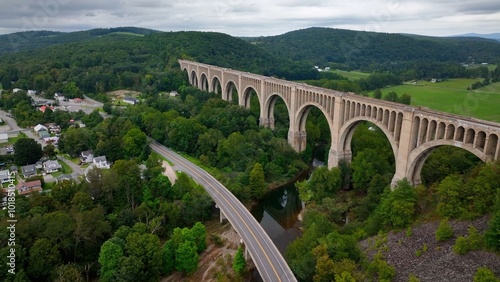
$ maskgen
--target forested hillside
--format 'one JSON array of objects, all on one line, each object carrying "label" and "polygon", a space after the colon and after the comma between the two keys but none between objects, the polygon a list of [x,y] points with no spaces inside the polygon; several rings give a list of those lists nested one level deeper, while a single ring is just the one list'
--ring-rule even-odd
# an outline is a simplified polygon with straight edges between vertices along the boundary
[{"label": "forested hillside", "polygon": [[[141,36],[135,36],[125,32],[105,33],[105,36],[90,36],[105,32],[99,29],[75,34],[59,35],[54,37],[75,38],[71,43],[60,44],[28,51],[5,54],[0,57],[0,79],[4,89],[18,88],[44,91],[50,96],[56,92],[63,92],[73,96],[79,96],[79,93],[96,94],[123,88],[153,93],[160,91],[177,89],[180,80],[184,77],[177,65],[177,59],[183,58],[211,64],[291,79],[300,79],[315,78],[317,73],[304,65],[271,56],[264,51],[240,39],[219,33],[205,32],[177,32],[157,33]],[[65,85],[74,81],[77,88],[65,89]],[[48,37],[54,33],[47,33]]]},{"label": "forested hillside", "polygon": [[72,43],[88,41],[95,38],[118,33],[141,36],[158,32],[153,30],[133,27],[117,27],[119,28],[99,29],[95,29],[83,31],[67,33],[48,31],[36,31],[20,32],[4,35],[0,35],[0,55],[2,54],[21,51],[34,50],[50,46],[68,43]]},{"label": "forested hillside", "polygon": [[353,69],[366,69],[387,68],[395,64],[404,64],[420,61],[435,62],[453,62],[460,63],[474,60],[479,63],[497,61],[500,57],[500,45],[499,41],[477,38],[462,37],[454,38],[445,38],[357,31],[326,28],[310,28],[289,32],[282,35],[246,39],[272,54],[284,56],[299,61],[307,61],[313,64],[338,63]]}]

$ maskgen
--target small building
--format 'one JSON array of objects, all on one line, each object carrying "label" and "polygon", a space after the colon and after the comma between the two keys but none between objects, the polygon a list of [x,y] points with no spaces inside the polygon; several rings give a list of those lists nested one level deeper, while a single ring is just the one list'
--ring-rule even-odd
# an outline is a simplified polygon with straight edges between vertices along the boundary
[{"label": "small building", "polygon": [[28,90],[27,93],[28,95],[32,96],[36,95],[37,91],[35,90]]},{"label": "small building", "polygon": [[66,98],[65,98],[64,94],[60,93],[55,93],[54,95],[54,99],[57,101],[65,101]]},{"label": "small building", "polygon": [[35,168],[38,169],[42,169],[43,167],[43,161],[40,160],[35,163]]},{"label": "small building", "polygon": [[179,96],[178,92],[176,91],[171,91],[169,95],[172,97],[176,97]]},{"label": "small building", "polygon": [[135,98],[129,96],[125,96],[123,99],[123,102],[134,105],[138,103],[138,100]]},{"label": "small building", "polygon": [[34,164],[30,165],[22,166],[21,169],[22,173],[24,178],[28,178],[36,175],[37,174],[36,170],[36,166]]},{"label": "small building", "polygon": [[110,164],[107,161],[106,157],[104,156],[98,156],[100,157],[95,157],[93,160],[93,162],[98,168],[103,169],[108,169],[110,168]]},{"label": "small building", "polygon": [[36,181],[25,182],[21,182],[17,185],[16,189],[17,189],[19,194],[21,195],[25,195],[34,192],[38,192],[42,191],[42,185],[40,180],[34,180]]},{"label": "small building", "polygon": [[86,151],[82,151],[80,155],[80,161],[83,163],[92,163],[94,157],[93,152],[92,150],[88,150]]},{"label": "small building", "polygon": [[62,167],[58,162],[57,160],[50,160],[43,163],[43,168],[45,173],[53,173],[59,171]]},{"label": "small building", "polygon": [[40,137],[41,138],[43,139],[51,137],[50,133],[47,131],[39,131],[38,134]]},{"label": "small building", "polygon": [[39,124],[34,127],[34,131],[38,133],[38,132],[43,131],[48,131],[48,128],[46,126]]},{"label": "small building", "polygon": [[9,170],[7,169],[5,170],[1,170],[0,173],[0,180],[2,184],[5,183],[10,182],[11,180],[11,174]]},{"label": "small building", "polygon": [[6,133],[0,133],[0,143],[3,143],[8,142],[8,134]]},{"label": "small building", "polygon": [[18,175],[17,174],[18,170],[18,167],[14,165],[13,165],[9,167],[11,173]]},{"label": "small building", "polygon": [[19,88],[14,88],[13,91],[13,93],[16,93],[22,91],[24,90]]},{"label": "small building", "polygon": [[80,98],[75,98],[74,97],[73,102],[78,103],[82,103],[83,100]]}]

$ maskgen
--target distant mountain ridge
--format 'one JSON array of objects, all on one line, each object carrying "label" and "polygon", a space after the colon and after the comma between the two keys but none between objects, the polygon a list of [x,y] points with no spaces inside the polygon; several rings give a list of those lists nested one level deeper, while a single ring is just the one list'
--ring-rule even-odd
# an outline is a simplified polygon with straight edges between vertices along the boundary
[{"label": "distant mountain ridge", "polygon": [[34,50],[50,46],[69,43],[84,42],[98,37],[116,34],[127,35],[137,35],[141,36],[160,32],[159,31],[134,27],[118,27],[116,28],[103,28],[72,32],[60,32],[41,30],[43,31],[29,31],[0,35],[0,55],[13,52]]},{"label": "distant mountain ridge", "polygon": [[478,34],[480,33],[465,33],[467,34],[455,35],[450,37],[477,37],[482,38],[491,39],[495,40],[500,41],[500,33]]}]

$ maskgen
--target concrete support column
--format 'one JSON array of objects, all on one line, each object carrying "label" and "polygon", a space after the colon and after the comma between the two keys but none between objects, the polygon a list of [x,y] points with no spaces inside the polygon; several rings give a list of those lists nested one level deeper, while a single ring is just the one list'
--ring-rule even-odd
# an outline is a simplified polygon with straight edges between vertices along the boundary
[{"label": "concrete support column", "polygon": [[218,206],[219,205],[214,206],[219,209],[220,213],[220,223],[221,223],[226,219],[227,219],[225,215],[222,211]]},{"label": "concrete support column", "polygon": [[292,131],[288,131],[288,141],[289,143],[295,151],[300,152],[304,151],[306,149],[307,135],[306,131],[300,131],[296,132]]},{"label": "concrete support column", "polygon": [[496,151],[495,153],[494,160],[499,160],[500,158],[500,140],[498,140],[497,143]]},{"label": "concrete support column", "polygon": [[271,118],[261,117],[260,116],[259,123],[260,126],[269,128],[274,129],[275,125],[274,122],[274,118],[270,117]]},{"label": "concrete support column", "polygon": [[352,152],[350,151],[342,151],[338,150],[330,149],[328,157],[328,168],[330,169],[334,167],[337,167],[341,161],[344,161],[350,163],[352,160]]},{"label": "concrete support column", "polygon": [[490,139],[489,136],[487,136],[485,137],[484,146],[482,152],[486,155],[487,159],[490,159],[488,155],[487,156],[488,150],[488,148],[492,146],[488,143],[490,143]]},{"label": "concrete support column", "polygon": [[415,130],[414,121],[414,115],[413,111],[409,110],[405,110],[403,114],[403,120],[401,126],[401,135],[399,144],[398,149],[395,155],[396,171],[391,183],[391,187],[395,187],[398,181],[402,179],[407,178],[411,182],[413,181],[412,176],[413,172],[409,171],[411,166],[408,159],[411,151],[412,151],[412,140],[418,138],[418,130]]}]

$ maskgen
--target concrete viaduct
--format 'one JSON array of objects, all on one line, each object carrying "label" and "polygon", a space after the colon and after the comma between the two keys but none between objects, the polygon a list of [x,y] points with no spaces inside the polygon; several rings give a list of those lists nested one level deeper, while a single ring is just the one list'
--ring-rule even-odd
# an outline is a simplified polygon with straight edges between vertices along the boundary
[{"label": "concrete viaduct", "polygon": [[303,151],[306,146],[306,119],[313,106],[322,111],[328,122],[331,134],[331,145],[329,153],[328,168],[335,167],[341,160],[352,161],[351,140],[356,126],[365,121],[371,122],[382,130],[391,144],[396,162],[396,171],[392,182],[393,186],[400,179],[406,178],[415,185],[421,184],[420,174],[426,159],[435,148],[445,145],[459,147],[470,152],[485,162],[499,159],[500,151],[500,124],[452,114],[380,100],[349,93],[336,91],[230,69],[179,59],[180,67],[187,72],[190,84],[202,90],[219,93],[224,100],[231,100],[233,89],[237,90],[239,106],[250,107],[250,96],[254,90],[257,95],[260,106],[260,126],[274,128],[274,106],[278,98],[282,99],[288,109],[290,125],[288,133],[288,141],[296,151]]}]

